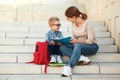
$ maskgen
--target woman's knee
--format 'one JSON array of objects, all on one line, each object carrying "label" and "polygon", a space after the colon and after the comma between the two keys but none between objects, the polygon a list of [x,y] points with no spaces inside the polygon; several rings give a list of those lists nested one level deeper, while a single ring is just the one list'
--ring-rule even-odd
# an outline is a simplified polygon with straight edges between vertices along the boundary
[{"label": "woman's knee", "polygon": [[83,44],[74,44],[74,47],[77,48],[82,48]]}]

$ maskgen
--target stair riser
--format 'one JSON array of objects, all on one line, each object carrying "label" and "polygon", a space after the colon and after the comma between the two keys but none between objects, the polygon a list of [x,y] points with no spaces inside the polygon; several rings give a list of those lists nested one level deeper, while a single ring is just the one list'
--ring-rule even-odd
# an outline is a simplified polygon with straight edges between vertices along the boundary
[{"label": "stair riser", "polygon": [[[35,51],[35,46],[0,46],[0,53],[25,53],[23,52],[32,53]],[[115,45],[99,45],[99,49],[98,52],[117,52],[118,50],[117,46]]]},{"label": "stair riser", "polygon": [[[46,32],[0,32],[0,38],[36,38],[45,37]],[[110,32],[97,32],[95,33],[97,38],[102,38],[100,37],[109,38],[110,36]],[[70,32],[62,31],[63,35],[65,36],[67,36],[65,35],[70,36],[71,33]]]},{"label": "stair riser", "polygon": [[[34,44],[38,41],[45,41],[45,39],[44,38],[34,39],[28,38],[30,39],[11,39],[7,38],[9,39],[0,39],[0,43],[1,41],[0,45],[7,45],[5,46],[10,45],[17,45],[15,46],[24,45],[36,45]],[[114,44],[114,42],[112,38],[98,38],[97,40],[98,44]]]}]

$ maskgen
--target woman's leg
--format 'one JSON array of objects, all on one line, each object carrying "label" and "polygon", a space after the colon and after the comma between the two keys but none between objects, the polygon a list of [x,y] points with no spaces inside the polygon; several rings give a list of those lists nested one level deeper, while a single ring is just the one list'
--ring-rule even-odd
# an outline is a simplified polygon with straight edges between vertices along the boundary
[{"label": "woman's leg", "polygon": [[92,55],[96,54],[99,48],[99,46],[95,43],[91,44],[87,44],[87,46],[83,46],[82,49],[82,54],[85,55]]},{"label": "woman's leg", "polygon": [[98,48],[97,44],[93,43],[94,44],[74,44],[73,52],[70,59],[68,63],[71,67],[74,67],[79,58],[80,58],[81,54],[92,55],[96,53],[98,49]]},{"label": "woman's leg", "polygon": [[68,45],[64,45],[60,46],[60,50],[63,54],[71,57],[71,56],[73,52],[74,45],[72,44]]}]

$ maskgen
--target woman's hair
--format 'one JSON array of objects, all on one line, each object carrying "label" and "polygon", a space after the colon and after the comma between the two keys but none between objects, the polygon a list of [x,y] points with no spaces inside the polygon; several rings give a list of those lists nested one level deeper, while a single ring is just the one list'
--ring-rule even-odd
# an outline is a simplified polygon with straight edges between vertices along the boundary
[{"label": "woman's hair", "polygon": [[76,17],[80,17],[85,20],[87,19],[87,15],[84,13],[80,12],[78,8],[74,6],[72,6],[68,8],[65,12],[65,16],[71,18],[75,16]]},{"label": "woman's hair", "polygon": [[50,17],[48,23],[50,27],[55,21],[60,21],[58,17]]}]

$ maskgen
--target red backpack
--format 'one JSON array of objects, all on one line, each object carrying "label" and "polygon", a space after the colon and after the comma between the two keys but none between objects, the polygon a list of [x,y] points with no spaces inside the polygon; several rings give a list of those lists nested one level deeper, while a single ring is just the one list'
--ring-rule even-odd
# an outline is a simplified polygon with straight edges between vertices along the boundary
[{"label": "red backpack", "polygon": [[34,53],[34,58],[32,62],[28,62],[31,63],[33,63],[43,65],[45,64],[44,71],[44,73],[46,73],[47,67],[49,63],[50,59],[50,57],[48,49],[48,43],[46,42],[36,42],[36,49]]}]

